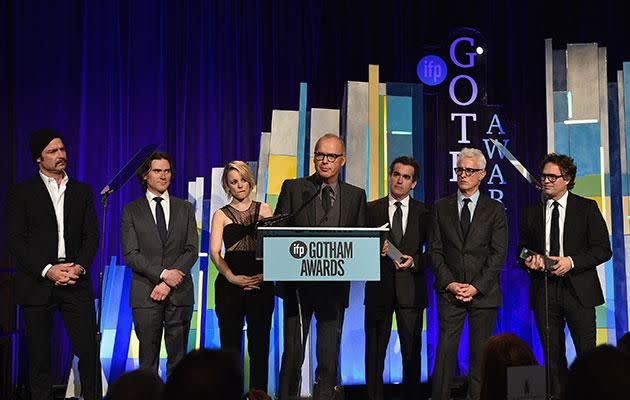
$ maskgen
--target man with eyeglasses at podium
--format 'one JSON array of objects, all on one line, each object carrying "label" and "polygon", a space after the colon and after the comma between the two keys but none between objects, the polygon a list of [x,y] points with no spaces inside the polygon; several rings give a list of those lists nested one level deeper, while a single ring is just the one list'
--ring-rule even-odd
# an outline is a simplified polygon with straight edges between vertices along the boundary
[{"label": "man with eyeglasses at podium", "polygon": [[[314,400],[332,400],[337,386],[339,350],[344,314],[349,302],[349,282],[321,282],[295,283],[283,282],[278,284],[279,296],[284,299],[284,348],[280,373],[280,387],[279,400],[299,399],[301,369],[304,359],[304,341],[307,336],[312,316],[316,318],[317,336],[316,350],[317,362],[313,395]],[[308,177],[284,181],[274,213],[292,215],[286,226],[307,227],[364,227],[366,220],[366,195],[364,190],[339,180],[339,173],[345,162],[345,146],[343,140],[336,135],[328,133],[322,136],[316,143],[314,153],[314,165],[316,173]],[[298,303],[298,292],[302,318],[301,324]]]}]

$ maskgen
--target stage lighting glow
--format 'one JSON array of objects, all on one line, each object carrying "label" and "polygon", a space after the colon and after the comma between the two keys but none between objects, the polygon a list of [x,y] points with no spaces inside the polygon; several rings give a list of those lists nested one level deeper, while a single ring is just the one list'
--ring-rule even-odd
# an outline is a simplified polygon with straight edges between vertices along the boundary
[{"label": "stage lighting glow", "polygon": [[482,55],[484,51],[485,50],[481,47],[479,45],[476,49],[476,53],[479,55]]}]

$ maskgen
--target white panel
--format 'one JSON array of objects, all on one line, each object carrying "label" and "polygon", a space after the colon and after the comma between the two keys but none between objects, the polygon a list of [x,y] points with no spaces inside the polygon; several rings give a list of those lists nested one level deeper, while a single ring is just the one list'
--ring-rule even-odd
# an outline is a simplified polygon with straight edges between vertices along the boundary
[{"label": "white panel", "polygon": [[274,155],[278,155],[297,156],[298,117],[300,112],[296,111],[279,110],[273,110],[272,115],[270,149],[270,153]]},{"label": "white panel", "polygon": [[260,140],[260,148],[258,162],[258,170],[256,180],[256,200],[260,202],[265,202],[266,182],[267,174],[268,170],[270,149],[270,144],[271,134],[267,132],[262,132]]}]

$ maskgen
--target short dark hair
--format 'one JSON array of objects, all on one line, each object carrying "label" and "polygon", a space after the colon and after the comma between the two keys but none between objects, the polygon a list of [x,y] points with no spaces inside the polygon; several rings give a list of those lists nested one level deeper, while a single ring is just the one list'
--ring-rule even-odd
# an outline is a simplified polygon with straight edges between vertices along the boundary
[{"label": "short dark hair", "polygon": [[574,161],[574,159],[567,155],[560,154],[554,153],[550,153],[545,156],[541,163],[540,168],[541,173],[547,163],[551,163],[556,164],[559,168],[563,176],[570,178],[570,181],[568,185],[568,189],[570,190],[574,187],[575,183],[575,179],[577,171],[577,167]]},{"label": "short dark hair", "polygon": [[147,188],[147,181],[143,178],[149,173],[151,169],[151,165],[153,160],[167,160],[169,163],[171,171],[171,176],[175,175],[174,174],[174,165],[171,157],[168,153],[156,151],[152,153],[138,169],[137,168],[136,174],[137,178],[145,191]]},{"label": "short dark hair", "polygon": [[224,350],[199,349],[188,353],[173,369],[165,384],[163,395],[164,400],[179,399],[199,400],[204,399],[241,400],[243,393],[243,383],[242,370],[236,354],[230,353]]},{"label": "short dark hair", "polygon": [[419,176],[420,171],[420,167],[418,163],[414,157],[406,156],[399,156],[391,162],[389,169],[389,174],[390,176],[393,172],[395,164],[399,163],[403,165],[412,166],[414,170],[413,177],[413,182],[416,182]]}]

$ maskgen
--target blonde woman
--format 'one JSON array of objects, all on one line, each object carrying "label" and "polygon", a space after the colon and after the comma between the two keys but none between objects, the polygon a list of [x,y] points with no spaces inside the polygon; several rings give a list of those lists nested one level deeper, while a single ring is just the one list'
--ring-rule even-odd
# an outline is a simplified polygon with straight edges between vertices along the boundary
[{"label": "blonde woman", "polygon": [[[250,196],[255,185],[252,174],[247,165],[241,161],[232,161],[225,165],[222,180],[223,187],[231,200],[228,204],[215,212],[212,219],[210,246],[211,257],[219,272],[215,284],[215,299],[222,349],[241,355],[243,323],[247,320],[248,350],[250,361],[250,388],[267,391],[269,340],[274,302],[273,282],[263,282],[262,263],[255,260],[256,240],[256,221],[272,215],[271,207],[264,203],[253,201]],[[225,255],[221,255],[222,242],[225,247]]]}]

